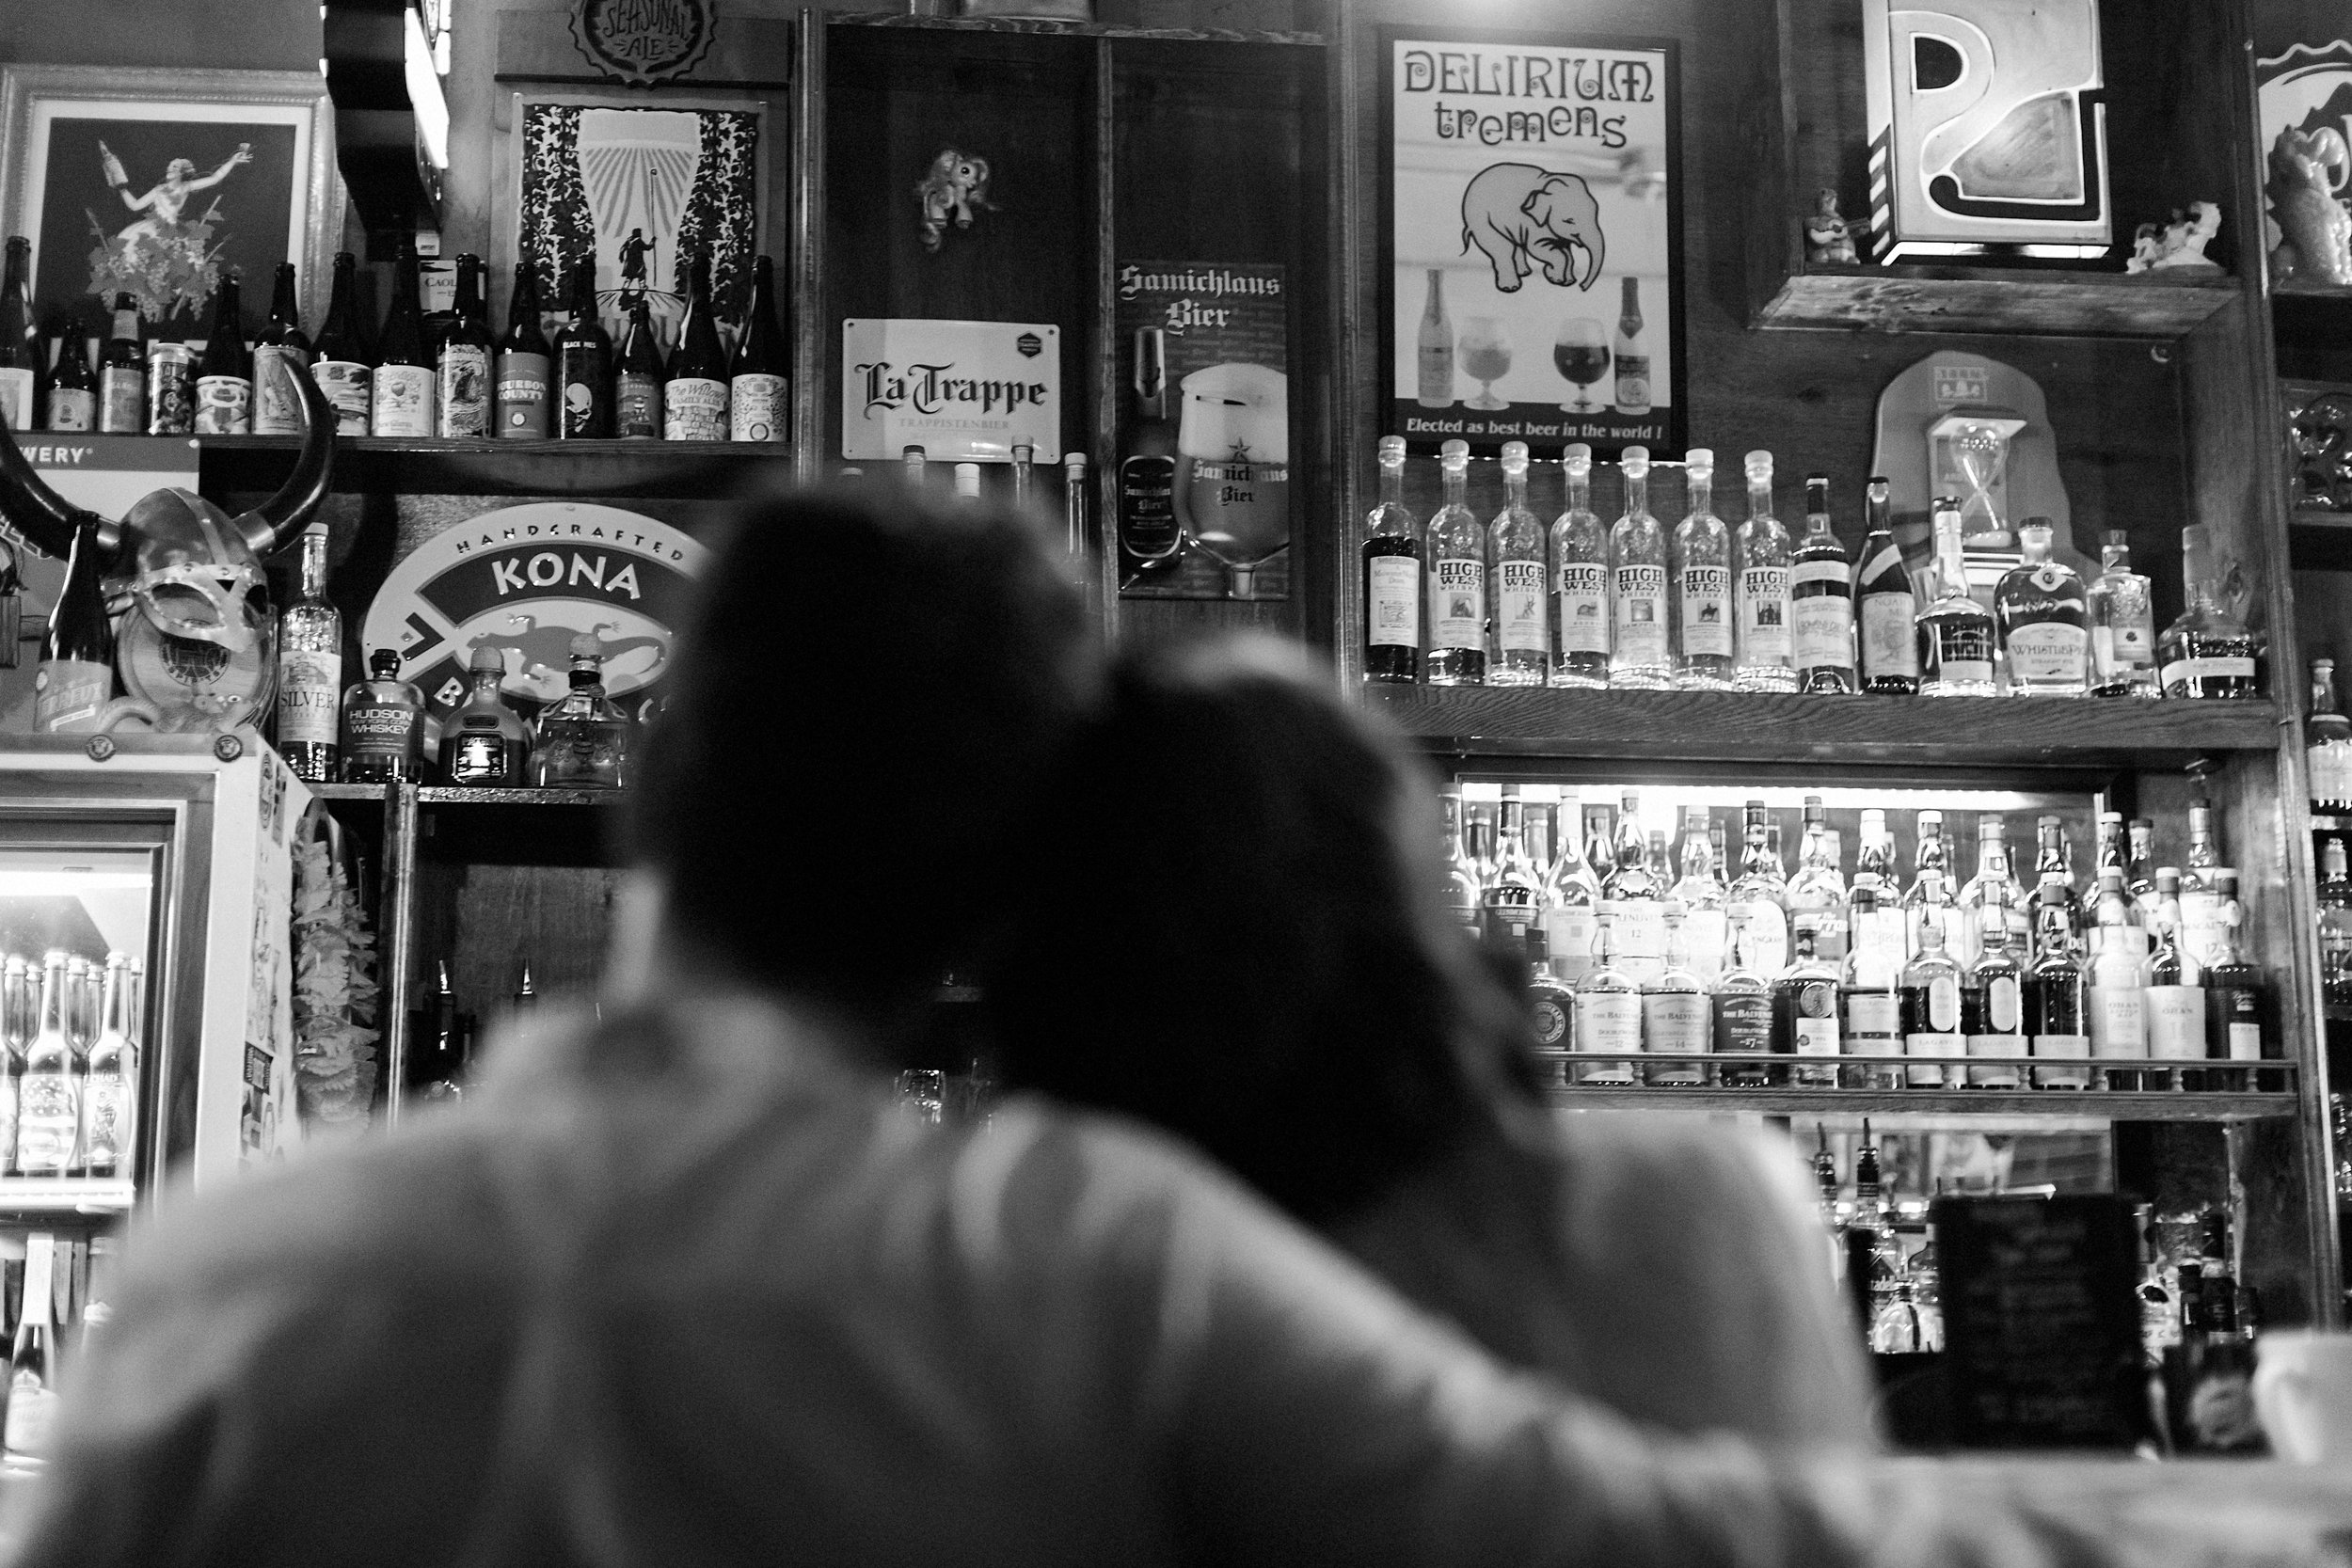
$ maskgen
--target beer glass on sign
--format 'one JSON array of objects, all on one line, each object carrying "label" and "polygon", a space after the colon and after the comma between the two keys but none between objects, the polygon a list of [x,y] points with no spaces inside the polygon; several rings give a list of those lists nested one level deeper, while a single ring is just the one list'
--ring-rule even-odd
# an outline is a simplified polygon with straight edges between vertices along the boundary
[{"label": "beer glass on sign", "polygon": [[1602,323],[1592,318],[1578,317],[1563,320],[1555,339],[1554,355],[1555,367],[1577,389],[1576,402],[1561,404],[1562,411],[1589,414],[1595,407],[1587,396],[1589,388],[1609,372],[1611,357],[1608,336]]},{"label": "beer glass on sign", "polygon": [[1254,598],[1254,568],[1289,544],[1287,377],[1281,372],[1254,363],[1226,363],[1203,368],[1184,378],[1174,504],[1189,537],[1228,567],[1230,597]]}]

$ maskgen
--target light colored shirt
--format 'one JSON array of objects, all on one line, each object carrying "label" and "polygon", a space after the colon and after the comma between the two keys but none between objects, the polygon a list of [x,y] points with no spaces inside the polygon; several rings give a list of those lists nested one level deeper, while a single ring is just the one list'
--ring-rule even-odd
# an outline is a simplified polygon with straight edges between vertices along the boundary
[{"label": "light colored shirt", "polygon": [[1661,1448],[1613,1416],[1516,1377],[1184,1153],[1136,1132],[1016,1101],[981,1135],[917,1127],[806,1029],[768,1009],[707,1004],[516,1048],[477,1102],[165,1210],[134,1236],[112,1322],[68,1391],[54,1458],[20,1535],[24,1568],[698,1567],[722,1564],[1602,1564],[2050,1563],[2067,1532],[1977,1505],[1965,1522],[1947,1517],[1931,1486],[1777,1466],[1729,1442]]}]

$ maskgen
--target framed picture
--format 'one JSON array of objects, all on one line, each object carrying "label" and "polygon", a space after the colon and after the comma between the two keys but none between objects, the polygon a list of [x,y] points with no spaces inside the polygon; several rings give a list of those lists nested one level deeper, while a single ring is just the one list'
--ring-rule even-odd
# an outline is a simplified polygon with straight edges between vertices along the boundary
[{"label": "framed picture", "polygon": [[130,293],[163,336],[204,334],[210,297],[225,271],[239,276],[249,323],[265,315],[275,264],[292,261],[298,268],[305,317],[314,323],[325,309],[330,261],[342,233],[342,187],[334,164],[331,106],[322,78],[310,72],[8,65],[0,68],[0,230],[34,240],[34,302],[46,330],[57,331],[67,311],[78,310],[93,329],[117,293]]},{"label": "framed picture", "polygon": [[1384,173],[1381,193],[1384,360],[1391,368],[1384,427],[1423,451],[1458,437],[1486,451],[1518,439],[1543,454],[1583,441],[1604,458],[1639,444],[1658,457],[1679,457],[1686,442],[1678,47],[1674,40],[1399,26],[1381,28]]},{"label": "framed picture", "polygon": [[710,253],[715,310],[723,319],[739,319],[748,302],[754,259],[767,245],[768,129],[765,104],[757,101],[636,100],[584,94],[515,94],[512,103],[514,234],[503,264],[536,261],[544,304],[551,312],[564,307],[574,267],[593,254],[606,315],[617,325],[621,296],[644,288],[666,341],[685,304],[687,258],[700,248]]}]

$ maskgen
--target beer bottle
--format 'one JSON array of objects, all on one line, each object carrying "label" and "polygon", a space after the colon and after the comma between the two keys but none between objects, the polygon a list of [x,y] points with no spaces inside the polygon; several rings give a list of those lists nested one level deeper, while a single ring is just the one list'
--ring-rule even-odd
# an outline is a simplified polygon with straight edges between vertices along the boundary
[{"label": "beer bottle", "polygon": [[437,348],[436,395],[438,436],[453,438],[481,438],[490,435],[493,341],[487,326],[483,287],[485,266],[480,257],[468,253],[457,257],[454,315]]},{"label": "beer bottle", "polygon": [[435,370],[426,354],[419,290],[419,258],[412,245],[404,245],[395,268],[393,295],[379,340],[379,350],[373,378],[371,420],[375,436],[430,437],[435,432]]},{"label": "beer bottle", "polygon": [[750,303],[731,370],[729,396],[729,438],[739,442],[781,442],[787,438],[791,362],[790,345],[778,323],[774,307],[771,260],[764,255],[755,259]]},{"label": "beer bottle", "polygon": [[510,322],[497,357],[497,436],[510,439],[546,439],[549,433],[549,384],[552,354],[539,323],[540,308],[536,263],[527,261],[516,264],[510,300]]},{"label": "beer bottle", "polygon": [[102,712],[114,695],[115,638],[104,607],[101,584],[103,565],[95,518],[86,518],[77,527],[70,550],[67,571],[42,642],[35,681],[35,732],[40,733],[88,733],[97,731]]},{"label": "beer bottle", "polygon": [[624,438],[660,438],[663,433],[664,365],[651,321],[646,294],[641,290],[633,294],[628,323],[620,348],[614,402],[617,435]]},{"label": "beer bottle", "polygon": [[362,338],[356,293],[356,257],[343,251],[334,259],[329,306],[314,348],[311,373],[327,401],[336,409],[338,435],[362,436],[370,434],[372,362]]},{"label": "beer bottle", "polygon": [[[277,264],[270,314],[256,340],[252,355],[253,402],[252,429],[257,435],[300,435],[305,428],[300,389],[291,376],[308,373],[311,352],[310,341],[301,326],[296,291],[296,269],[293,262]],[[281,383],[278,365],[289,374]]]},{"label": "beer bottle", "polygon": [[225,269],[215,292],[212,324],[197,372],[195,426],[197,435],[246,435],[251,432],[253,362],[243,334],[238,279]]},{"label": "beer bottle", "polygon": [[729,384],[727,358],[711,315],[708,254],[697,250],[690,263],[687,305],[676,345],[668,368],[668,382],[663,393],[665,439],[689,441],[721,441],[728,436],[726,410]]},{"label": "beer bottle", "polygon": [[592,255],[580,261],[573,276],[569,309],[571,317],[556,337],[556,387],[562,401],[554,432],[558,438],[609,438],[613,433],[612,342],[596,313],[596,261]]},{"label": "beer bottle", "polygon": [[28,431],[39,428],[43,359],[30,296],[31,242],[18,235],[7,241],[5,273],[0,273],[0,423],[12,430]]},{"label": "beer bottle", "polygon": [[103,348],[100,372],[99,429],[102,434],[142,434],[146,428],[145,396],[147,359],[139,314],[135,295],[119,292],[114,298],[110,335]]},{"label": "beer bottle", "polygon": [[62,432],[87,432],[95,430],[97,395],[96,379],[90,364],[88,344],[82,318],[78,313],[67,317],[47,402],[45,429]]}]

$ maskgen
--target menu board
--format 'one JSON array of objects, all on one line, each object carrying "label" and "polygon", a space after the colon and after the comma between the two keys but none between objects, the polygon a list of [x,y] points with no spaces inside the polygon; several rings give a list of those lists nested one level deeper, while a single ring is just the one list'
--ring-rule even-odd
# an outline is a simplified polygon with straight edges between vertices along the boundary
[{"label": "menu board", "polygon": [[2136,1253],[2130,1211],[2119,1196],[2098,1195],[2053,1197],[1939,1198],[1931,1210],[1947,1331],[1947,1367],[1954,1440],[1965,1448],[2131,1448],[2149,1427],[2136,1292]]}]

